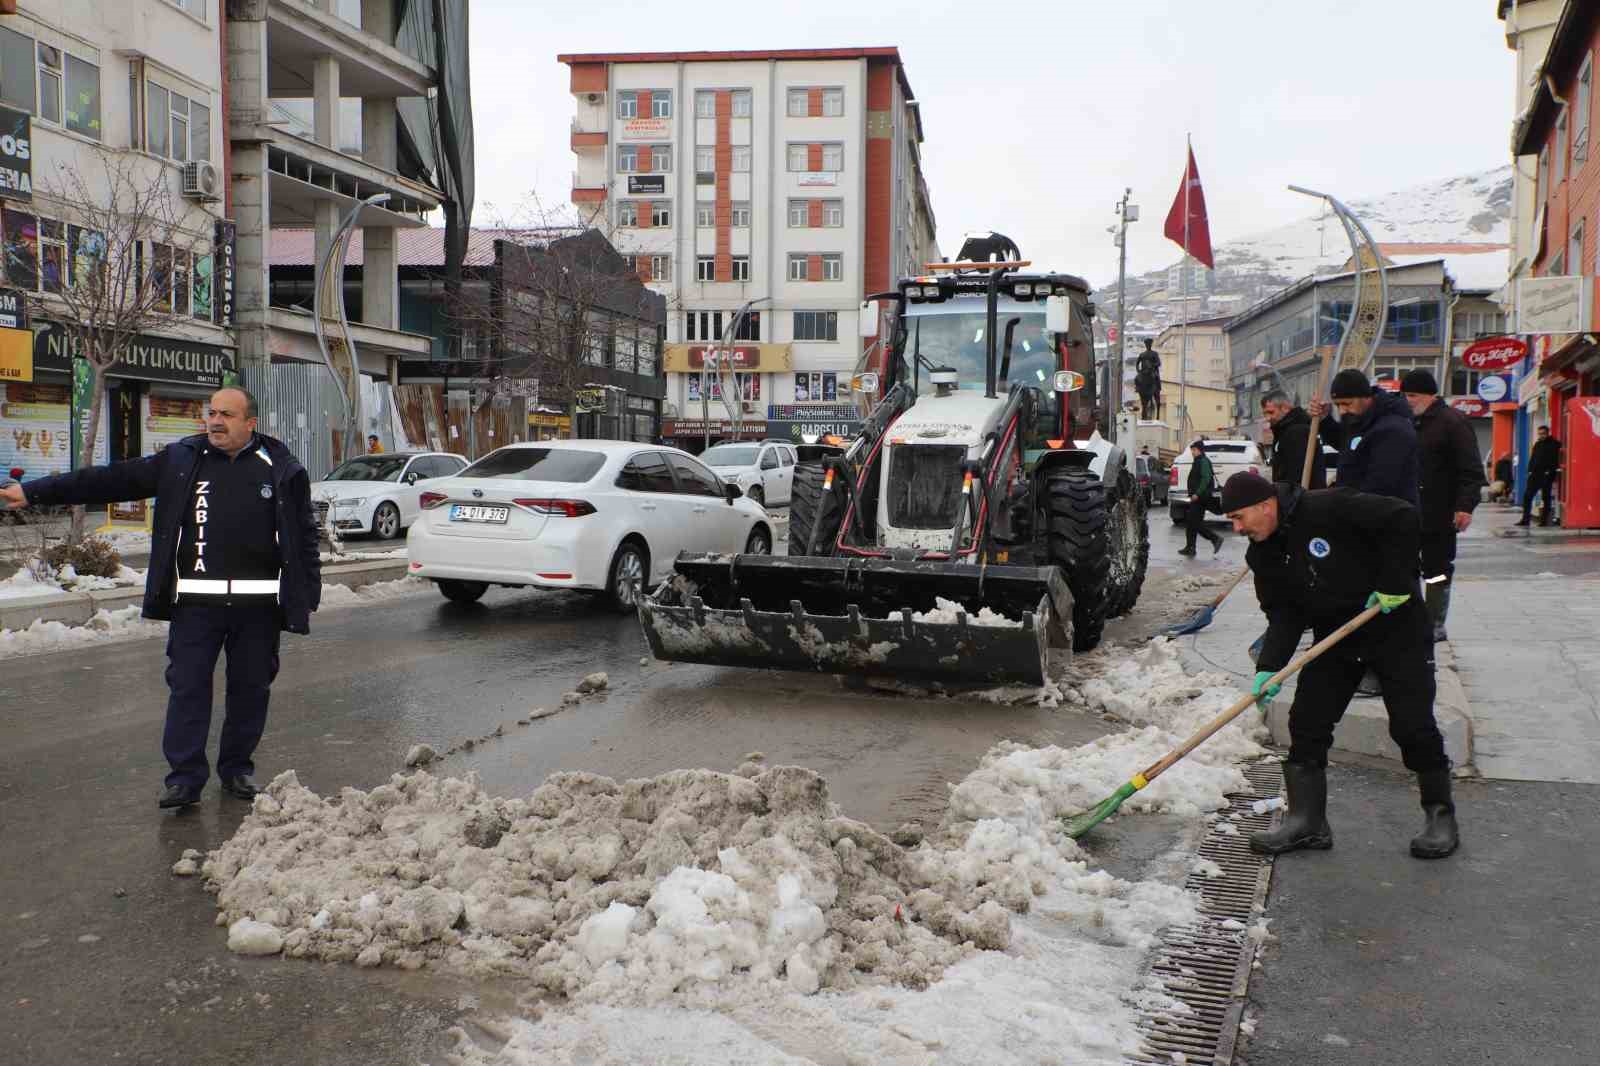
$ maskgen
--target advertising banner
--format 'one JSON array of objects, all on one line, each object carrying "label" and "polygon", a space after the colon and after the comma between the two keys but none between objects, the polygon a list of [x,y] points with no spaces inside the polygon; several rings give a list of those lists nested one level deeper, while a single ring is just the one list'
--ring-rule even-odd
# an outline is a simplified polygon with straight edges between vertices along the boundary
[{"label": "advertising banner", "polygon": [[653,175],[629,175],[627,183],[627,188],[630,195],[646,194],[665,194],[665,176],[661,174]]},{"label": "advertising banner", "polygon": [[[12,201],[32,201],[31,153],[31,114],[8,107],[0,107],[0,198]],[[27,99],[32,99],[32,89],[29,87]],[[22,77],[27,80],[30,76],[25,70]]]}]

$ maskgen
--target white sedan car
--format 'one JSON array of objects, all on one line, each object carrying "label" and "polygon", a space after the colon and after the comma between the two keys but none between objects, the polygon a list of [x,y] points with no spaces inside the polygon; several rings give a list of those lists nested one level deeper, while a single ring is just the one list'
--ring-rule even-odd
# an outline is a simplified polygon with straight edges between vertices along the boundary
[{"label": "white sedan car", "polygon": [[395,538],[418,517],[420,502],[418,483],[459,473],[468,463],[464,456],[448,453],[426,452],[395,452],[359,456],[343,462],[323,480],[311,484],[310,495],[320,525],[330,524],[341,535],[369,533],[384,539]]},{"label": "white sedan car", "polygon": [[435,581],[446,598],[456,602],[475,602],[490,585],[594,590],[619,611],[633,611],[642,592],[670,576],[679,551],[770,554],[773,536],[765,510],[722,481],[696,458],[670,447],[616,441],[566,440],[508,445],[480,459],[456,476],[428,485],[421,495],[422,514],[407,536],[409,573]]}]

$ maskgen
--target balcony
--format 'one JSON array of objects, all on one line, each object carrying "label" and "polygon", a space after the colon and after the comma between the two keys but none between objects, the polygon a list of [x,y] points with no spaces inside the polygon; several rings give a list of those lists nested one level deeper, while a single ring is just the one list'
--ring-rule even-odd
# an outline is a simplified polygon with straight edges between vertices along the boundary
[{"label": "balcony", "polygon": [[384,207],[364,207],[360,225],[405,228],[427,226],[426,214],[442,205],[443,195],[437,190],[271,126],[258,126],[242,130],[236,122],[230,132],[233,139],[268,142],[268,172],[274,225],[313,226],[316,200],[333,201],[345,212],[358,202],[382,191],[392,198]]},{"label": "balcony", "polygon": [[575,152],[591,152],[597,150],[603,150],[607,143],[608,137],[607,131],[603,129],[584,128],[575,119],[571,124],[571,149]]},{"label": "balcony", "polygon": [[311,96],[314,59],[331,54],[339,60],[341,94],[347,97],[382,98],[426,96],[436,80],[434,70],[374,35],[304,0],[267,0],[268,95],[274,97],[298,97]]},{"label": "balcony", "polygon": [[[357,322],[349,322],[362,372],[386,379],[389,373],[389,359],[426,360],[431,350],[432,338],[425,335],[383,328]],[[273,359],[320,363],[322,357],[316,341],[313,317],[309,312],[273,306],[269,311],[270,349]]]},{"label": "balcony", "polygon": [[574,172],[572,176],[572,188],[571,199],[573,203],[599,204],[606,200],[608,193],[608,187],[603,179],[585,178]]}]

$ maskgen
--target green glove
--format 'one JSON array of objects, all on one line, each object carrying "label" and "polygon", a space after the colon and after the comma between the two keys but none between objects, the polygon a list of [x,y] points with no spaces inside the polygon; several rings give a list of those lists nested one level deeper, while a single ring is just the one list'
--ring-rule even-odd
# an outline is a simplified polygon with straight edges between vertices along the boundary
[{"label": "green glove", "polygon": [[1259,671],[1255,675],[1251,691],[1256,698],[1258,704],[1264,711],[1281,689],[1281,683],[1267,683],[1274,675],[1276,671]]},{"label": "green glove", "polygon": [[1387,594],[1375,591],[1370,596],[1364,607],[1368,608],[1379,606],[1383,614],[1387,614],[1406,603],[1411,598],[1409,594]]}]

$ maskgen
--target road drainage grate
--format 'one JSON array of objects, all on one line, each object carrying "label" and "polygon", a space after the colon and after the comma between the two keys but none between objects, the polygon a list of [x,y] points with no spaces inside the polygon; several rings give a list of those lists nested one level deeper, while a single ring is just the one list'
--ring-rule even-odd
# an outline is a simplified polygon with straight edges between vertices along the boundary
[{"label": "road drainage grate", "polygon": [[[1201,922],[1167,930],[1151,964],[1151,972],[1167,995],[1185,1005],[1179,1008],[1146,1011],[1139,1023],[1144,1036],[1139,1051],[1126,1060],[1133,1063],[1186,1063],[1192,1066],[1228,1066],[1232,1061],[1257,943],[1249,928],[1262,916],[1271,875],[1271,858],[1249,851],[1247,834],[1275,827],[1282,811],[1254,814],[1251,804],[1280,794],[1282,786],[1281,763],[1275,758],[1256,762],[1244,769],[1252,791],[1230,795],[1216,825],[1233,825],[1237,836],[1211,829],[1199,848],[1199,858],[1216,864],[1223,872],[1216,878],[1193,872],[1184,886],[1200,897]],[[1243,928],[1226,928],[1231,921]]]}]

